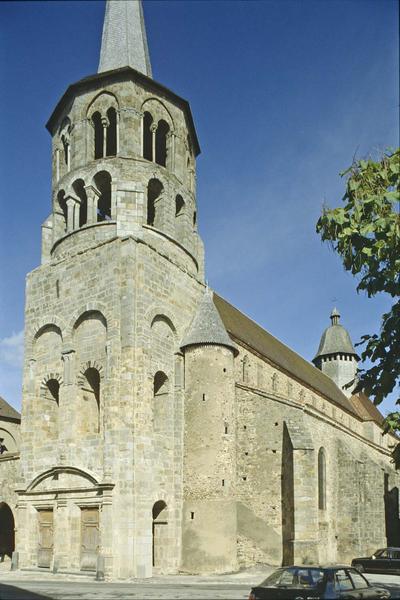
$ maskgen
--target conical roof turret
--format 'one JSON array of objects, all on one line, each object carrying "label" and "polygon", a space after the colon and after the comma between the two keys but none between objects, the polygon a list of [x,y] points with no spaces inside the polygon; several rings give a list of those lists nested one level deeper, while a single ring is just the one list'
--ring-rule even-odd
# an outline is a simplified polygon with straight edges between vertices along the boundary
[{"label": "conical roof turret", "polygon": [[227,332],[220,316],[214,304],[212,291],[207,288],[198,306],[197,310],[189,328],[181,343],[181,349],[191,346],[202,345],[220,345],[229,348],[236,355],[238,351],[235,345],[230,338]]},{"label": "conical roof turret", "polygon": [[128,66],[152,78],[152,74],[142,5],[140,0],[107,0],[104,21],[98,73]]},{"label": "conical roof turret", "polygon": [[324,356],[341,354],[354,356],[358,361],[359,358],[353,346],[349,333],[339,322],[340,318],[340,314],[336,307],[332,311],[330,317],[332,325],[325,329],[322,335],[317,353],[313,360],[316,364],[320,358]]}]

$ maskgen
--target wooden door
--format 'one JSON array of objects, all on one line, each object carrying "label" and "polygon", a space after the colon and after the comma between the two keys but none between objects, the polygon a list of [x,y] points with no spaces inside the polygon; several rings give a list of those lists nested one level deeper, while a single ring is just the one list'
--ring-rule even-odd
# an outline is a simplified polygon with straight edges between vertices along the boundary
[{"label": "wooden door", "polygon": [[53,509],[38,510],[38,524],[39,528],[38,545],[38,567],[50,568],[53,557],[54,536],[53,521]]},{"label": "wooden door", "polygon": [[98,506],[94,508],[81,508],[81,570],[88,571],[95,571],[97,567],[97,558],[99,550],[99,511]]}]

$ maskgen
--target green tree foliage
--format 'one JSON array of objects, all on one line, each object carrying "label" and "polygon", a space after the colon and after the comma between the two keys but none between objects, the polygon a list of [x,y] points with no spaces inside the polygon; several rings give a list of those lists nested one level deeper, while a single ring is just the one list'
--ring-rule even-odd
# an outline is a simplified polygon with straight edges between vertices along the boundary
[{"label": "green tree foliage", "polygon": [[[341,256],[345,269],[358,277],[357,291],[365,291],[369,298],[383,292],[387,294],[394,300],[390,311],[382,315],[381,328],[379,334],[364,335],[358,345],[363,346],[362,359],[370,361],[371,367],[360,371],[356,391],[362,390],[378,404],[399,385],[400,373],[400,218],[399,212],[400,191],[400,149],[387,153],[377,162],[370,160],[357,160],[341,175],[347,178],[346,191],[343,197],[344,206],[332,209],[325,208],[317,224],[317,231],[321,236],[323,241],[329,241],[336,252]],[[393,412],[386,418],[386,430],[400,430],[400,412]],[[395,402],[400,405],[400,398]]]}]

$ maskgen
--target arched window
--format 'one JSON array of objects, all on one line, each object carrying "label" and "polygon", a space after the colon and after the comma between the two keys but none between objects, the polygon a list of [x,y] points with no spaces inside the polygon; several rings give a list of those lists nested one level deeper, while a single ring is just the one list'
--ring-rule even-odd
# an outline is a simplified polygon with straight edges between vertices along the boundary
[{"label": "arched window", "polygon": [[153,117],[149,112],[145,112],[143,118],[143,157],[151,162],[152,158],[152,135],[151,126],[153,122]]},{"label": "arched window", "polygon": [[0,428],[0,455],[8,453],[14,453],[18,451],[17,443],[13,435],[7,430],[3,428]]},{"label": "arched window", "polygon": [[79,412],[81,420],[81,433],[98,433],[100,429],[100,421],[99,417],[100,411],[100,376],[99,372],[96,368],[90,367],[83,373],[82,392],[82,404]]},{"label": "arched window", "polygon": [[54,400],[57,404],[58,406],[59,402],[59,394],[60,384],[58,380],[56,379],[49,379],[46,383],[46,395],[49,399]]},{"label": "arched window", "polygon": [[162,166],[167,166],[167,156],[168,152],[167,141],[167,135],[169,131],[169,127],[168,123],[164,120],[160,120],[157,127],[156,134],[156,151],[155,162]]},{"label": "arched window", "polygon": [[159,180],[155,179],[151,179],[148,184],[147,197],[147,224],[156,227],[160,225],[156,205],[157,201],[160,197],[163,191],[163,185]]},{"label": "arched window", "polygon": [[63,161],[67,171],[69,171],[70,167],[70,138],[72,127],[70,119],[67,117],[63,119],[63,120],[59,130],[59,133],[61,140],[63,151]]},{"label": "arched window", "polygon": [[94,159],[103,158],[104,146],[104,131],[100,112],[96,111],[92,116],[92,120],[94,131]]},{"label": "arched window", "polygon": [[177,195],[175,199],[175,236],[178,241],[183,244],[185,243],[186,224],[185,211],[185,202],[181,195]]},{"label": "arched window", "polygon": [[109,124],[107,129],[106,150],[106,156],[115,156],[117,153],[117,114],[115,108],[112,107],[107,110],[107,115]]},{"label": "arched window", "polygon": [[11,559],[13,552],[15,548],[15,540],[14,536],[15,526],[13,514],[7,503],[1,502],[0,505],[0,553],[7,556]]},{"label": "arched window", "polygon": [[67,168],[67,170],[69,170],[70,164],[70,144],[69,139],[68,137],[63,135],[62,138],[63,150],[64,162]]},{"label": "arched window", "polygon": [[64,233],[67,229],[67,214],[68,214],[66,201],[65,198],[65,192],[64,190],[60,190],[57,195],[57,205],[58,205],[56,209],[59,214],[62,214],[61,227],[61,233]]},{"label": "arched window", "polygon": [[81,179],[77,179],[72,185],[74,191],[76,195],[80,200],[79,209],[79,227],[81,227],[87,223],[87,195],[85,189],[85,182]]},{"label": "arched window", "polygon": [[318,505],[320,510],[326,510],[326,461],[324,448],[321,447],[318,454]]},{"label": "arched window", "polygon": [[181,195],[177,195],[175,201],[175,215],[176,217],[182,215],[184,211],[185,205],[185,203]]},{"label": "arched window", "polygon": [[97,217],[97,221],[99,222],[111,219],[111,175],[106,171],[101,171],[93,177],[95,187],[97,188],[100,193],[100,196],[98,200]]}]

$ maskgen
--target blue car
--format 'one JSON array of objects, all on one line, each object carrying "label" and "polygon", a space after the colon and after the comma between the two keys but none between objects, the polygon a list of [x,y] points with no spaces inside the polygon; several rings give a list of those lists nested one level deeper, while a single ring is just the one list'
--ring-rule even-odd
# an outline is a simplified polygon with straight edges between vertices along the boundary
[{"label": "blue car", "polygon": [[252,588],[248,600],[361,600],[389,600],[392,594],[386,589],[371,585],[359,571],[352,567],[344,566],[320,567],[303,565],[280,568],[272,574],[258,586]]}]

